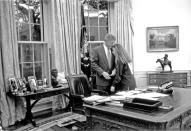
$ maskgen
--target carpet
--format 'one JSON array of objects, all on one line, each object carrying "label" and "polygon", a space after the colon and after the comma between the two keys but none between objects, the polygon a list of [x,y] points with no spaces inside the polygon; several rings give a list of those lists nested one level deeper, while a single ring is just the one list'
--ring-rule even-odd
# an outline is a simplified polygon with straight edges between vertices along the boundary
[{"label": "carpet", "polygon": [[[62,123],[67,123],[75,121],[82,121],[80,122],[86,121],[86,117],[83,115],[78,114],[70,112],[66,112],[66,113],[61,114],[49,117],[50,118],[41,119],[43,120],[36,121],[36,123],[38,126],[39,127],[35,127],[31,124],[25,125],[27,126],[19,127],[21,128],[14,130],[17,131],[59,131],[59,129],[64,128],[64,124]],[[67,127],[66,130],[67,131]]]}]

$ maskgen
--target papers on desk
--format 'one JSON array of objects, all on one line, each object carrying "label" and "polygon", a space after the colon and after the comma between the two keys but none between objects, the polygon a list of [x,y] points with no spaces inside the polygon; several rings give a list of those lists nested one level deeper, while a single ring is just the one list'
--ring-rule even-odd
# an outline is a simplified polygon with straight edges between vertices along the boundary
[{"label": "papers on desk", "polygon": [[86,102],[93,102],[102,103],[112,101],[116,101],[125,100],[126,96],[121,96],[117,95],[111,96],[106,96],[92,95],[92,96],[84,98],[83,100]]},{"label": "papers on desk", "polygon": [[168,96],[168,95],[160,93],[154,92],[145,92],[137,90],[132,90],[134,91],[124,91],[116,93],[116,94],[124,97],[128,99],[129,98],[139,98],[153,100],[157,100],[162,97]]},{"label": "papers on desk", "polygon": [[168,96],[168,95],[160,93],[154,92],[151,92],[147,93],[142,93],[134,95],[133,98],[139,98],[151,100],[157,100],[162,97]]},{"label": "papers on desk", "polygon": [[95,102],[101,100],[108,97],[104,96],[96,95],[91,95],[93,96],[83,98],[84,101],[89,102]]},{"label": "papers on desk", "polygon": [[129,96],[137,94],[143,92],[139,90],[132,90],[130,91],[121,91],[116,93],[116,95],[125,96]]},{"label": "papers on desk", "polygon": [[149,100],[158,100],[158,99],[169,95],[155,92],[151,92],[139,90],[132,90],[130,91],[124,91],[118,92],[114,95],[110,96],[105,96],[93,95],[89,97],[87,97],[83,99],[84,101],[85,102],[92,105],[96,105],[101,103],[117,101],[123,101],[128,99],[139,98]]}]

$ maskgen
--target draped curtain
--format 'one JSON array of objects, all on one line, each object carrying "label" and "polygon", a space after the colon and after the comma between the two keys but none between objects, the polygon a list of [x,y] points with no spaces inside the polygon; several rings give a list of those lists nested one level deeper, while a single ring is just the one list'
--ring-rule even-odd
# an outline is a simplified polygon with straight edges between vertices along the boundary
[{"label": "draped curtain", "polygon": [[24,118],[25,113],[23,100],[18,98],[12,97],[6,94],[9,91],[8,80],[9,77],[18,77],[20,76],[19,72],[18,55],[17,51],[16,34],[16,30],[14,18],[13,5],[13,0],[9,0],[3,1],[5,0],[1,1],[0,2],[0,36],[0,65],[0,107],[1,115],[0,115],[2,122],[3,127],[8,127],[6,126],[12,125],[17,121],[19,121]]},{"label": "draped curtain", "polygon": [[53,13],[53,36],[54,40],[52,46],[50,47],[54,49],[55,59],[54,61],[55,65],[54,65],[59,71],[63,71],[67,74],[79,74],[80,72],[80,42],[81,22],[81,15],[80,10],[81,12],[81,4],[79,0],[52,0],[52,4],[51,2]]},{"label": "draped curtain", "polygon": [[[59,72],[64,72],[66,76],[67,75],[74,74],[79,74],[81,69],[80,62],[80,43],[81,21],[81,4],[79,0],[51,0],[51,2],[49,1],[51,3],[45,3],[48,1],[44,1],[46,6],[50,5],[51,9],[51,16],[48,17],[52,19],[46,19],[50,21],[52,27],[47,27],[52,30],[51,31],[51,39],[49,38],[52,56],[51,62],[52,68],[57,68]],[[54,110],[66,107],[66,106],[68,102],[64,95],[53,96],[53,110]],[[46,12],[50,12],[47,10],[46,8]]]},{"label": "draped curtain", "polygon": [[131,59],[132,59],[131,67],[133,68],[133,43],[132,45],[133,30],[132,23],[133,25],[132,10],[132,4],[131,0],[119,0],[115,2],[110,2],[109,5],[109,11],[108,15],[109,27],[109,33],[111,33],[115,35],[117,40],[117,43],[122,44],[125,49],[126,49],[129,54]]}]

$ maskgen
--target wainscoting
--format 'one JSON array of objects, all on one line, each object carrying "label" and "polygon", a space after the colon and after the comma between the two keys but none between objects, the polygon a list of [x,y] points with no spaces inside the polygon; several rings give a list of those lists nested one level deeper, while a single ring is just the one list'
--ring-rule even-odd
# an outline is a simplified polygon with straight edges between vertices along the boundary
[{"label": "wainscoting", "polygon": [[[135,78],[137,85],[138,88],[143,88],[147,86],[148,86],[148,80],[149,82],[148,77],[148,73],[151,72],[155,72],[153,71],[138,71],[134,73]],[[177,70],[173,72],[180,73],[178,72],[183,73],[185,73],[183,72],[187,73],[187,85],[191,86],[189,85],[191,85],[191,71],[189,70]]]}]

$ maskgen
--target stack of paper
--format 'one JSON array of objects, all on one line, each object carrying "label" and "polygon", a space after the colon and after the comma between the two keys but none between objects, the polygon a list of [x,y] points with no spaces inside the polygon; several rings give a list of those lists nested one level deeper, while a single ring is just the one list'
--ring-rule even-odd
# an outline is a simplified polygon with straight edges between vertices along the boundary
[{"label": "stack of paper", "polygon": [[99,100],[101,100],[107,97],[105,96],[95,95],[91,95],[93,96],[83,98],[84,101],[91,102],[95,102]]},{"label": "stack of paper", "polygon": [[154,92],[146,92],[138,90],[134,90],[130,91],[124,91],[116,93],[118,95],[127,99],[130,98],[140,98],[144,99],[157,100],[162,97],[168,96],[168,95],[160,93]]},{"label": "stack of paper", "polygon": [[168,96],[168,95],[160,93],[154,92],[149,92],[145,93],[142,93],[134,95],[132,96],[135,98],[139,98],[153,100],[158,100],[158,99],[163,97]]}]

